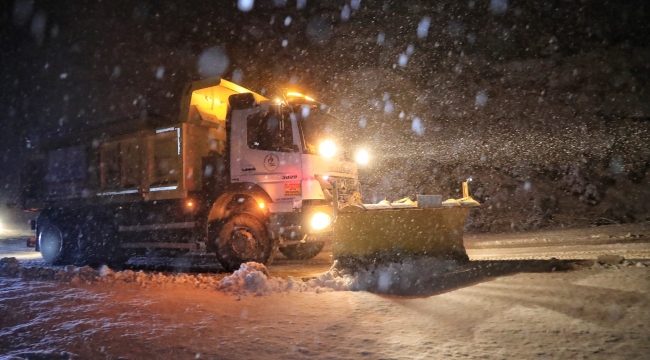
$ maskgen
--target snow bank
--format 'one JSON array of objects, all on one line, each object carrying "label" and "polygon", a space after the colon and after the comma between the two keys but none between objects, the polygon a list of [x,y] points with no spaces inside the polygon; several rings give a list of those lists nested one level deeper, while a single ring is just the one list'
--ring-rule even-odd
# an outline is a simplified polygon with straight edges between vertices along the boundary
[{"label": "snow bank", "polygon": [[167,275],[160,273],[126,270],[117,272],[104,265],[97,269],[88,266],[78,267],[70,265],[63,267],[24,267],[16,258],[2,258],[0,261],[0,276],[17,277],[29,280],[56,280],[75,284],[76,283],[134,283],[142,286],[153,285],[161,285],[173,283],[178,284],[188,284],[203,288],[216,287],[218,280],[213,276],[206,276],[202,274],[191,275],[187,274],[175,274]]},{"label": "snow bank", "polygon": [[27,280],[56,280],[75,284],[82,283],[131,283],[142,286],[164,286],[168,284],[184,284],[206,289],[215,289],[228,294],[237,295],[253,294],[258,295],[295,290],[301,291],[310,289],[303,281],[297,281],[290,277],[286,279],[269,277],[268,269],[262,264],[251,262],[242,264],[240,269],[222,279],[219,275],[211,274],[168,274],[130,270],[120,271],[115,271],[104,265],[99,268],[68,266],[56,268],[52,267],[25,267],[15,258],[1,258],[0,263],[0,276],[23,278]]},{"label": "snow bank", "polygon": [[[364,268],[353,270],[339,268],[336,262],[330,270],[309,281],[296,280],[292,277],[283,278],[271,277],[267,268],[261,263],[249,262],[241,265],[240,269],[225,277],[213,274],[168,274],[128,270],[116,272],[104,265],[99,268],[68,266],[60,268],[36,267],[25,267],[15,258],[0,258],[0,276],[21,278],[29,280],[54,280],[76,284],[81,283],[131,283],[142,286],[164,286],[168,284],[183,284],[205,289],[213,289],[227,294],[239,296],[253,295],[257,296],[294,291],[309,291],[318,293],[328,291],[368,291],[387,294],[408,295],[444,290],[449,284],[445,276],[452,274],[458,275],[470,268],[466,265],[462,265],[450,260],[423,257],[412,259],[408,259],[398,263],[374,264]],[[629,266],[650,266],[650,262],[623,261],[620,265],[601,264],[596,261],[586,267],[619,268]],[[489,263],[483,270],[489,274]]]},{"label": "snow bank", "polygon": [[398,294],[411,293],[429,285],[434,282],[443,274],[455,271],[460,267],[453,261],[429,258],[408,259],[400,263],[391,263],[375,266],[349,273],[342,273],[335,264],[330,271],[323,273],[314,279],[306,281],[296,281],[291,276],[285,279],[270,277],[267,268],[262,264],[251,262],[242,264],[240,269],[221,280],[217,289],[223,292],[237,295],[254,294],[258,296],[275,292],[296,291],[312,291],[316,292],[331,291],[368,291]]}]

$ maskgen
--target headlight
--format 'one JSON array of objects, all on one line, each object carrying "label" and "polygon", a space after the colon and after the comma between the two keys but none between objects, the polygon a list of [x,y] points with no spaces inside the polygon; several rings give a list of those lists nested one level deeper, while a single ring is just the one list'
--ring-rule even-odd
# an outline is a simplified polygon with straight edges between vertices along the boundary
[{"label": "headlight", "polygon": [[320,230],[324,229],[328,226],[329,226],[331,221],[330,219],[330,215],[320,212],[318,212],[313,215],[311,222],[311,225],[314,230]]},{"label": "headlight", "polygon": [[319,153],[323,156],[329,158],[333,157],[336,153],[337,149],[336,145],[330,140],[324,140],[326,141],[321,142],[319,146]]},{"label": "headlight", "polygon": [[357,163],[364,165],[368,163],[369,161],[369,153],[365,150],[362,149],[357,152],[355,158]]}]

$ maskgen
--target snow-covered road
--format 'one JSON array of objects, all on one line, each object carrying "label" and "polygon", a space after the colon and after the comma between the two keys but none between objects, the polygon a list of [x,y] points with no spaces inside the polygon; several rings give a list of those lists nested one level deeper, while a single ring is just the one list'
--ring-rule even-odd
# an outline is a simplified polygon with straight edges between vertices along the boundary
[{"label": "snow-covered road", "polygon": [[643,266],[616,268],[593,267],[571,272],[526,273],[496,278],[483,278],[434,296],[399,297],[347,291],[292,291],[259,296],[235,296],[186,284],[153,285],[144,287],[135,283],[111,283],[71,284],[54,281],[37,281],[0,277],[0,352],[6,358],[75,359],[255,359],[352,359],[523,358],[558,359],[570,358],[645,359],[650,352],[650,268]]},{"label": "snow-covered road", "polygon": [[[386,267],[369,289],[381,290],[382,281],[410,283],[411,296],[392,296],[363,291],[339,291],[343,289],[359,289],[369,274],[356,275],[357,286],[345,286],[325,276],[303,282],[327,270],[331,263],[328,252],[307,263],[280,259],[269,269],[270,277],[243,277],[222,273],[204,257],[184,259],[131,260],[132,271],[117,274],[89,269],[50,269],[42,267],[42,260],[22,258],[14,271],[5,267],[5,276],[0,276],[0,359],[116,359],[158,358],[163,359],[341,359],[534,358],[545,359],[568,358],[645,359],[650,352],[650,260],[624,262],[618,266],[539,260],[475,261],[472,268],[458,268],[441,276],[424,272],[441,269],[411,264],[409,273],[398,267]],[[601,254],[631,254],[648,259],[648,224],[551,231],[523,234],[466,236],[466,244],[473,261],[480,256],[513,259],[562,257],[593,258]],[[18,238],[1,241],[0,258],[12,254],[20,258],[25,242]],[[205,272],[198,274],[156,273],[163,267]]]}]

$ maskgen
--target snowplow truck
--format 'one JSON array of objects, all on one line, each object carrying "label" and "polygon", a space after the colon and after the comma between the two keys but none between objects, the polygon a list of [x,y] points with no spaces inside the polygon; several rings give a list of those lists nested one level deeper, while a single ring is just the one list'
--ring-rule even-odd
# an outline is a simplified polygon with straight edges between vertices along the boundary
[{"label": "snowplow truck", "polygon": [[144,115],[112,122],[69,136],[42,140],[32,144],[21,174],[21,208],[26,211],[41,211],[33,226],[36,233],[36,248],[47,262],[54,264],[124,264],[131,256],[160,251],[182,253],[196,250],[215,254],[225,269],[231,272],[247,261],[269,263],[276,248],[289,259],[308,259],[317,255],[327,241],[333,241],[334,256],[342,258],[373,256],[389,249],[428,254],[438,253],[467,258],[462,242],[462,229],[467,209],[461,205],[449,207],[390,204],[379,208],[361,203],[356,163],[335,155],[336,139],[328,139],[327,124],[332,116],[319,115],[320,105],[307,96],[291,92],[285,98],[271,99],[219,78],[192,82],[183,89],[179,116]]}]

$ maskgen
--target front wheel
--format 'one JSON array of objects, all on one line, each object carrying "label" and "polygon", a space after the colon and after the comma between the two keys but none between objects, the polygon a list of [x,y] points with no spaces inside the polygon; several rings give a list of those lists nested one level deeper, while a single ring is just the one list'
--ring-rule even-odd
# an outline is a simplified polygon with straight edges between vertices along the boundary
[{"label": "front wheel", "polygon": [[305,243],[280,247],[279,250],[284,256],[291,260],[305,260],[310,259],[318,255],[322,250],[324,246],[324,242],[313,242],[309,243]]},{"label": "front wheel", "polygon": [[251,261],[261,263],[266,263],[270,260],[273,250],[272,242],[268,235],[266,228],[260,220],[251,214],[241,213],[233,216],[224,223],[219,232],[219,236],[216,240],[218,258],[223,267],[228,271],[233,271],[238,269],[242,263]]}]

